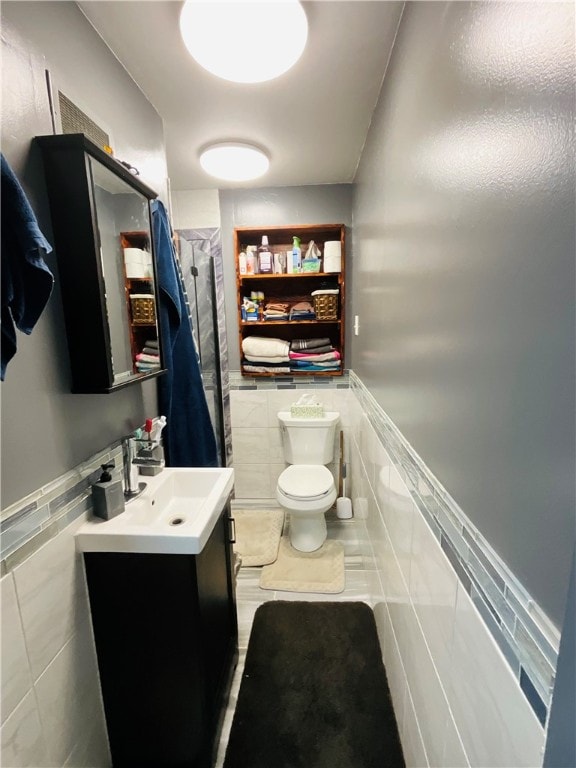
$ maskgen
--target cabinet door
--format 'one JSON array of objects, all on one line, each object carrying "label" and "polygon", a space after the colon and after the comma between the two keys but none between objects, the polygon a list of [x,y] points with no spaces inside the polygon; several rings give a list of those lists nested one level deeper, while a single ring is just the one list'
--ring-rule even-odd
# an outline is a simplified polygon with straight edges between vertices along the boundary
[{"label": "cabinet door", "polygon": [[217,716],[222,687],[226,681],[230,659],[235,651],[237,642],[237,626],[233,576],[230,560],[231,550],[229,527],[228,510],[225,510],[203,550],[196,558],[196,569],[198,584],[199,607],[202,629],[202,641],[204,649],[205,673],[209,703],[212,713]]},{"label": "cabinet door", "polygon": [[[157,342],[160,337],[156,310],[157,298],[149,201],[157,194],[80,133],[37,137],[43,153],[66,325],[72,377],[72,391],[76,393],[107,393],[163,373],[159,354],[143,360],[139,357],[146,340]],[[146,243],[150,262],[142,265],[149,275],[135,288],[125,278],[125,264],[129,258],[136,258],[137,247],[130,256],[125,249],[138,243],[127,242],[121,235],[127,230],[137,230],[141,243]],[[139,345],[134,344],[135,325],[143,325]]]},{"label": "cabinet door", "polygon": [[207,692],[197,595],[196,558],[191,555],[108,553],[84,553],[102,692],[114,768],[175,768],[179,766],[204,767],[212,729],[206,698]]}]

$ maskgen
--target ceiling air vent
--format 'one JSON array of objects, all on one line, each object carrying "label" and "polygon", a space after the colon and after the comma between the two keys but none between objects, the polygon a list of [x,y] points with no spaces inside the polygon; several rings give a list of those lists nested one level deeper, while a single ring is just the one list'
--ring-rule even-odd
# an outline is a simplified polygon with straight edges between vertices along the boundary
[{"label": "ceiling air vent", "polygon": [[91,141],[99,147],[109,146],[110,142],[110,136],[92,120],[69,99],[58,90],[58,96],[61,126],[63,134],[77,133],[81,133],[88,137]]}]

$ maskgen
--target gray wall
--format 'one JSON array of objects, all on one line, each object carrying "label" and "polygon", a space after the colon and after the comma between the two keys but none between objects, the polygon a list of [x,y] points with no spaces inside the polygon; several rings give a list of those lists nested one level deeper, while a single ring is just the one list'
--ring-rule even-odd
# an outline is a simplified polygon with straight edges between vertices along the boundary
[{"label": "gray wall", "polygon": [[[11,2],[2,4],[2,150],[33,204],[43,232],[53,244],[41,159],[37,148],[30,145],[33,136],[52,133],[44,69],[48,69],[61,90],[84,110],[111,129],[116,156],[140,168],[142,179],[161,194],[165,191],[166,170],[162,120],[72,2]],[[156,414],[156,383],[138,384],[107,396],[70,395],[70,375],[56,260],[53,253],[47,258],[56,278],[56,287],[45,311],[30,338],[18,333],[18,352],[7,368],[6,380],[1,384],[2,408],[2,509],[62,474]]]},{"label": "gray wall", "polygon": [[352,197],[352,185],[335,185],[225,190],[220,191],[220,206],[226,306],[226,324],[228,340],[229,366],[231,370],[240,370],[240,358],[238,344],[236,281],[233,245],[233,228],[240,226],[278,226],[296,224],[317,224],[342,223],[349,227],[351,223]]},{"label": "gray wall", "polygon": [[562,624],[574,536],[574,370],[575,208],[572,133],[574,113],[574,7],[566,4],[408,2],[356,179],[352,312],[360,315],[360,337],[351,337],[352,367],[479,530],[556,624]]}]

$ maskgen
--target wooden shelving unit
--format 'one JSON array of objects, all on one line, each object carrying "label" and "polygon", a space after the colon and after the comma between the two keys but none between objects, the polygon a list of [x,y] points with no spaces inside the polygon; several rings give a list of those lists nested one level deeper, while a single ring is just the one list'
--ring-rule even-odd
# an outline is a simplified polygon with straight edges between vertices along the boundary
[{"label": "wooden shelving unit", "polygon": [[[270,227],[239,227],[234,229],[234,242],[240,357],[242,361],[242,341],[250,335],[284,339],[288,341],[299,338],[328,337],[331,343],[341,354],[340,371],[314,371],[312,375],[329,376],[341,376],[344,370],[345,340],[345,226],[341,224],[325,224]],[[240,274],[238,256],[249,245],[259,246],[263,235],[267,235],[271,253],[291,252],[293,236],[300,237],[303,257],[311,239],[319,247],[322,259],[321,268],[324,268],[324,242],[338,240],[341,244],[341,271],[291,274]],[[243,320],[241,310],[243,296],[249,296],[255,291],[264,293],[265,303],[272,301],[294,303],[305,300],[312,302],[311,292],[320,288],[338,288],[338,311],[336,320]],[[267,373],[244,372],[248,376],[270,377],[283,375],[275,372]],[[310,371],[291,371],[290,376],[310,375]]]},{"label": "wooden shelving unit", "polygon": [[[125,290],[126,300],[130,322],[130,342],[132,353],[134,373],[138,372],[136,365],[136,355],[142,352],[147,340],[158,340],[158,328],[156,315],[153,321],[145,322],[134,319],[130,297],[133,294],[150,294],[155,295],[154,281],[153,277],[128,277],[125,269]],[[150,250],[150,238],[147,232],[140,231],[120,232],[120,244],[122,249],[131,247],[146,250]]]}]

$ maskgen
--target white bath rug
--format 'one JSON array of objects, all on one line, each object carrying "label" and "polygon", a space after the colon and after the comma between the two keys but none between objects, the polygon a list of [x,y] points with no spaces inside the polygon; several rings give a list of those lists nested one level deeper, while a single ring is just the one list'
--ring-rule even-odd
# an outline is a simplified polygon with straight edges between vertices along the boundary
[{"label": "white bath rug", "polygon": [[284,536],[281,540],[277,559],[274,563],[263,568],[260,580],[260,588],[270,590],[300,592],[325,593],[339,593],[344,590],[345,582],[344,549],[342,542],[327,540],[320,549],[310,553],[299,552],[292,547],[288,538]]},{"label": "white bath rug", "polygon": [[284,511],[280,509],[265,510],[261,509],[234,509],[233,516],[235,521],[236,539],[234,550],[240,555],[242,567],[267,565],[274,562],[277,557],[284,520]]}]

